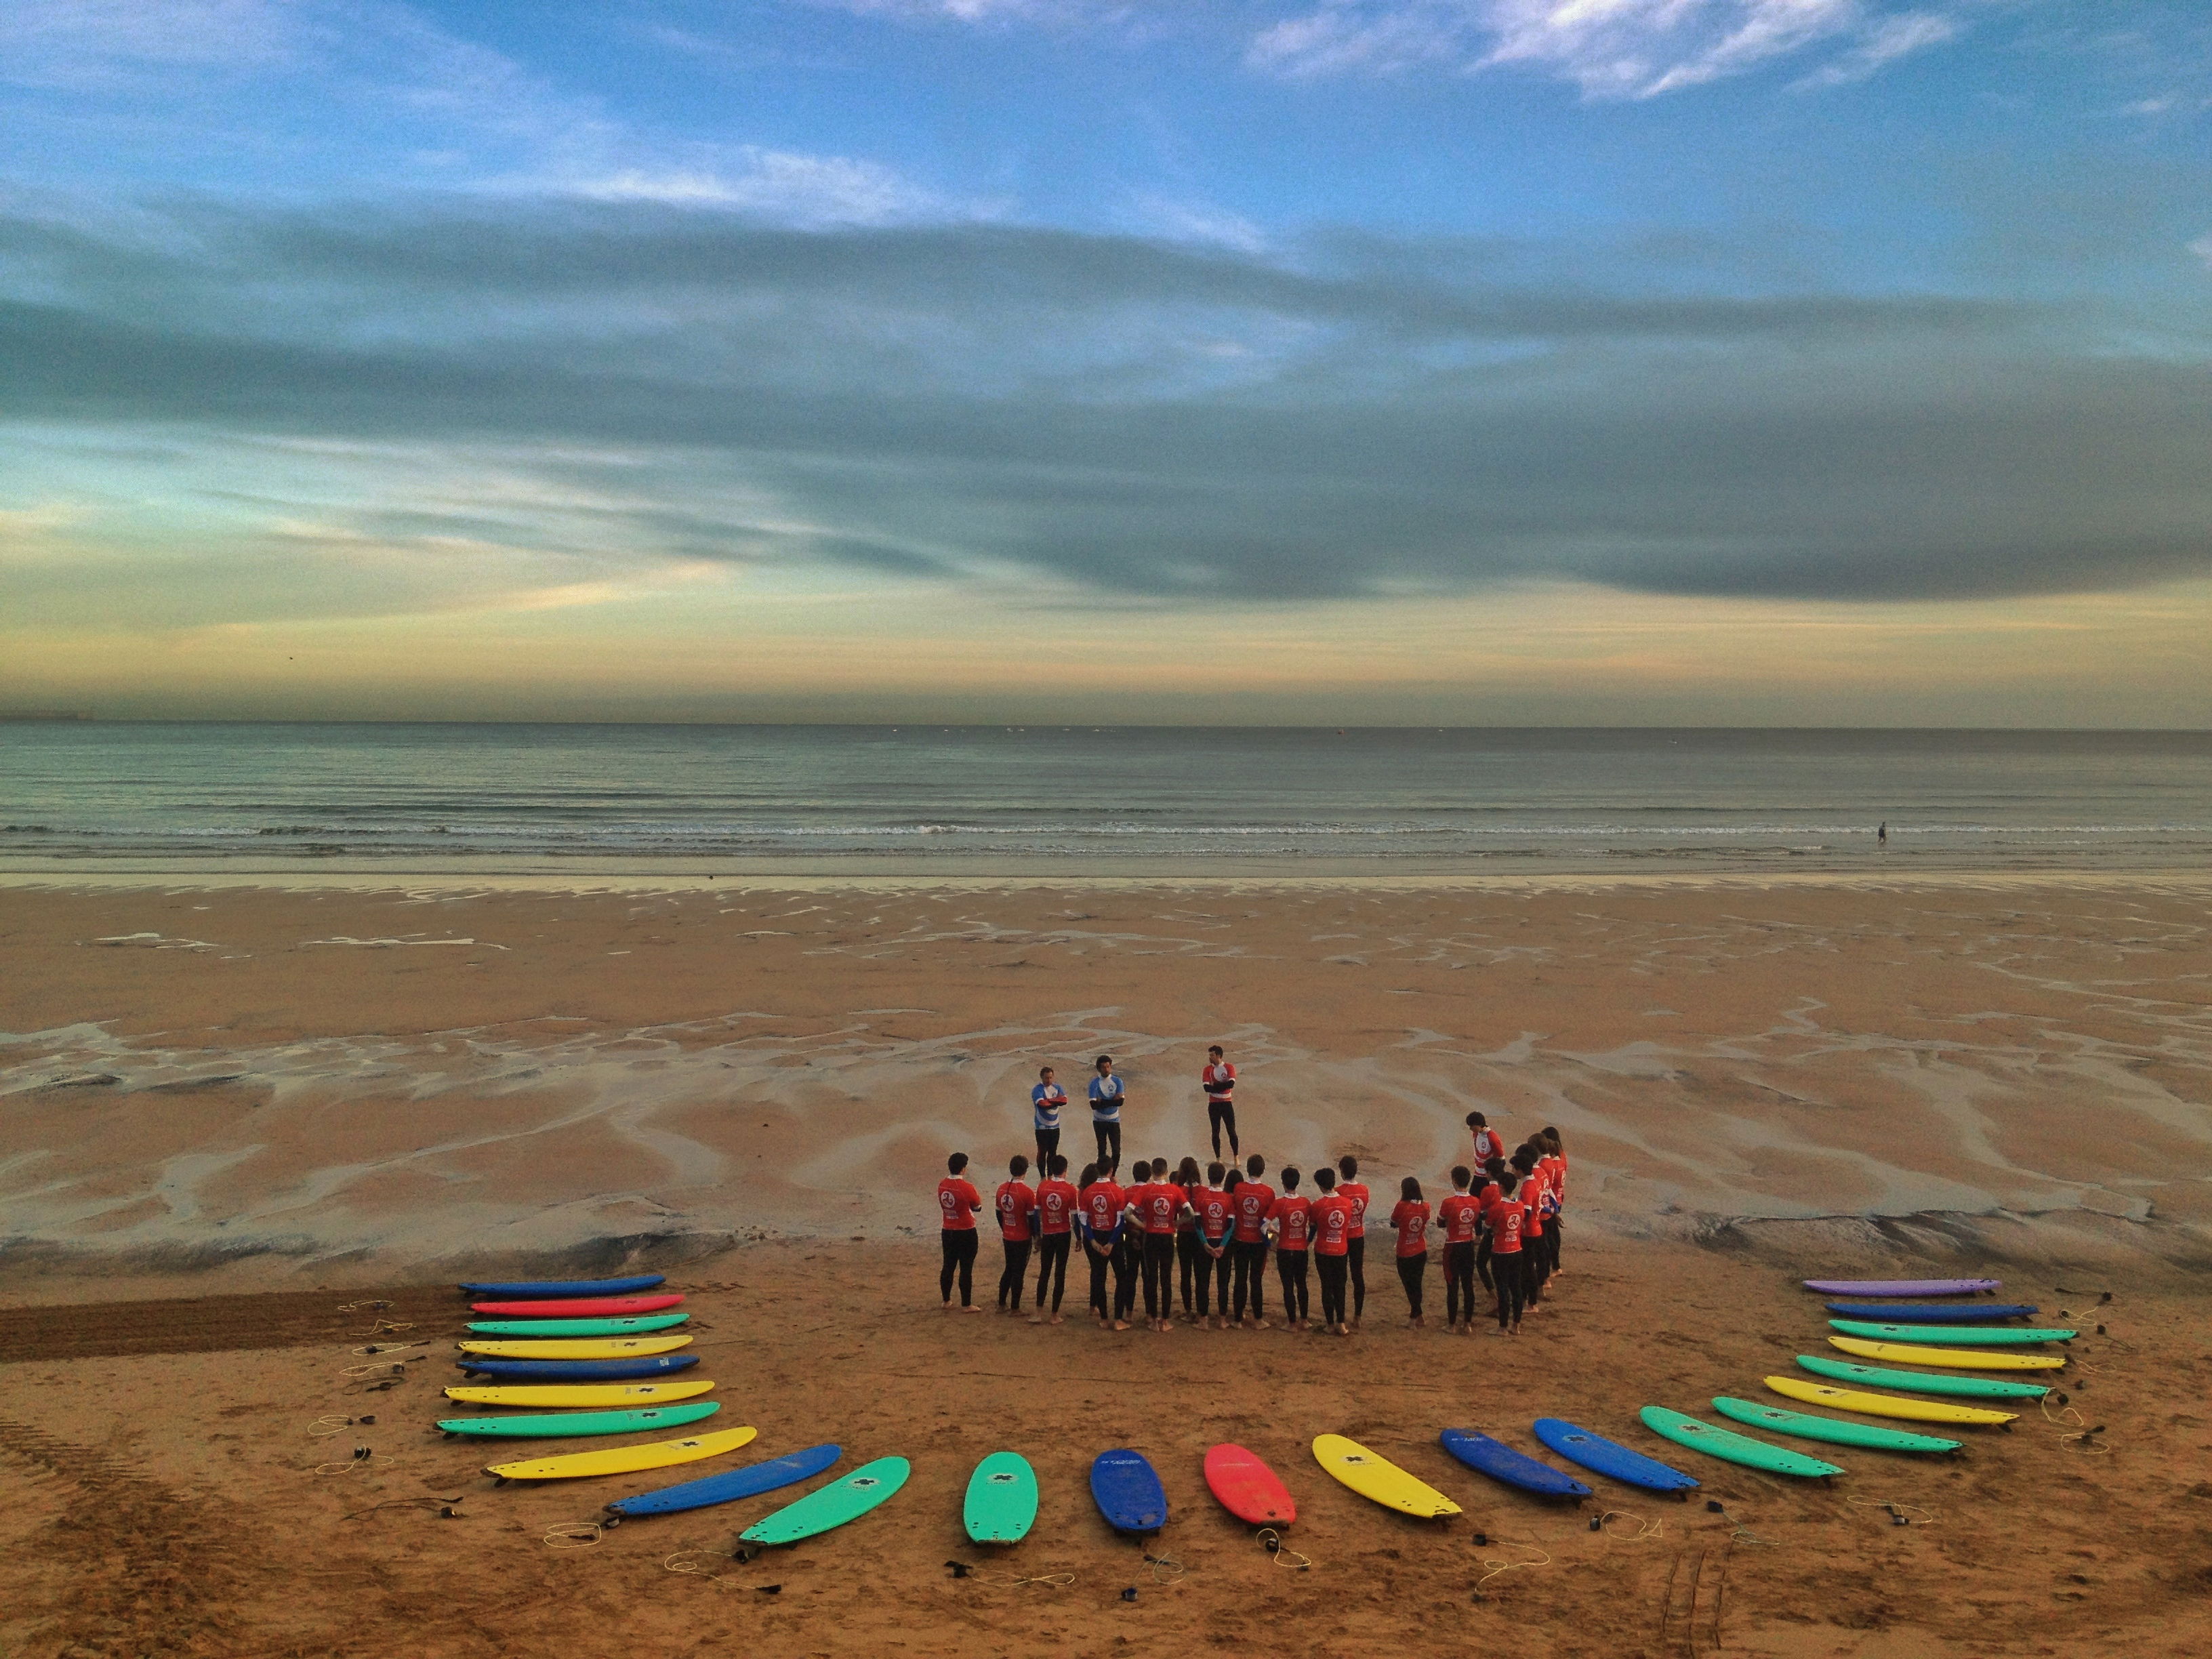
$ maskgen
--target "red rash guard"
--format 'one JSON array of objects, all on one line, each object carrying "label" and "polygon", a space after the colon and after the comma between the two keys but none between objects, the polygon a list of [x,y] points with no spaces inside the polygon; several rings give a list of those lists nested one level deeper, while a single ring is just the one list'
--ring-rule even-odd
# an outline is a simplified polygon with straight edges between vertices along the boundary
[{"label": "red rash guard", "polygon": [[1225,1241],[1234,1224],[1234,1200],[1226,1191],[1208,1188],[1192,1192],[1188,1198],[1197,1216],[1197,1225],[1207,1245],[1218,1245]]},{"label": "red rash guard", "polygon": [[1349,1201],[1352,1207],[1351,1236],[1356,1237],[1364,1236],[1366,1227],[1366,1217],[1370,1198],[1370,1188],[1363,1183],[1355,1181],[1340,1182],[1334,1191],[1335,1194]]},{"label": "red rash guard", "polygon": [[1271,1213],[1277,1197],[1272,1188],[1259,1182],[1247,1181],[1238,1186],[1233,1196],[1236,1217],[1235,1238],[1244,1244],[1264,1241],[1264,1223]]},{"label": "red rash guard", "polygon": [[1310,1220],[1316,1237],[1315,1248],[1321,1255],[1346,1255],[1353,1230],[1354,1206],[1352,1201],[1336,1192],[1311,1202]]},{"label": "red rash guard", "polygon": [[1054,1178],[1041,1183],[1036,1191],[1036,1206],[1038,1216],[1038,1231],[1044,1236],[1064,1234],[1070,1231],[1073,1212],[1079,1202],[1079,1194],[1074,1185],[1062,1179]]},{"label": "red rash guard", "polygon": [[1489,1205],[1485,1214],[1485,1223],[1492,1237],[1492,1255],[1516,1254],[1521,1251],[1522,1231],[1527,1216],[1526,1207],[1521,1199],[1499,1197]]},{"label": "red rash guard", "polygon": [[1188,1200],[1183,1188],[1169,1182],[1155,1182],[1133,1190],[1132,1196],[1137,1203],[1145,1231],[1154,1234],[1172,1234],[1175,1231],[1178,1213]]},{"label": "red rash guard", "polygon": [[1011,1179],[997,1188],[994,1201],[996,1212],[1003,1237],[1009,1242],[1028,1242],[1031,1236],[1031,1218],[1036,1206],[1036,1193],[1024,1182]]},{"label": "red rash guard", "polygon": [[973,1231],[975,1226],[975,1215],[984,1206],[981,1196],[972,1182],[961,1176],[949,1176],[939,1182],[937,1192],[944,1229],[957,1231]]},{"label": "red rash guard", "polygon": [[1431,1206],[1424,1200],[1401,1200],[1392,1210],[1389,1219],[1397,1234],[1395,1253],[1400,1258],[1425,1255],[1427,1249],[1425,1233],[1431,1220]]},{"label": "red rash guard", "polygon": [[1311,1237],[1310,1213],[1312,1200],[1299,1194],[1285,1194],[1274,1200],[1268,1211],[1268,1218],[1275,1221],[1279,1227],[1277,1247],[1279,1251],[1304,1251],[1309,1248]]},{"label": "red rash guard", "polygon": [[1101,1180],[1082,1189],[1079,1202],[1092,1233],[1102,1238],[1114,1231],[1128,1201],[1127,1193],[1115,1182]]},{"label": "red rash guard", "polygon": [[1438,1205],[1438,1222],[1443,1230],[1447,1244],[1469,1243],[1474,1241],[1481,1215],[1481,1205],[1472,1194],[1455,1192]]}]

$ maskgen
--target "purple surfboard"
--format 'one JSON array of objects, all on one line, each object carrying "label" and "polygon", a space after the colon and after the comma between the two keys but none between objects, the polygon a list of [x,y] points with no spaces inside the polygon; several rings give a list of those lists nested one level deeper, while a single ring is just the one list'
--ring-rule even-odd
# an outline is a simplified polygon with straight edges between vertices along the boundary
[{"label": "purple surfboard", "polygon": [[1869,1281],[1803,1280],[1806,1288],[1822,1294],[1850,1297],[1933,1297],[1970,1295],[1998,1290],[2002,1281],[1986,1279]]}]

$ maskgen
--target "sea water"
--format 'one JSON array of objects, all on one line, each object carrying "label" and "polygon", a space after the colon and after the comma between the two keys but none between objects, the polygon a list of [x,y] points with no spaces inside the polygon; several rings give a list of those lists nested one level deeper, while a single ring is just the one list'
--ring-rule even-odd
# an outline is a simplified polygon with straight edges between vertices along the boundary
[{"label": "sea water", "polygon": [[2204,869],[2212,855],[2212,733],[1981,731],[1176,728],[27,722],[0,725],[0,863],[21,870],[113,860],[210,860],[235,868],[317,860],[491,870],[577,864],[836,872],[842,871],[1473,872],[1533,869]]}]

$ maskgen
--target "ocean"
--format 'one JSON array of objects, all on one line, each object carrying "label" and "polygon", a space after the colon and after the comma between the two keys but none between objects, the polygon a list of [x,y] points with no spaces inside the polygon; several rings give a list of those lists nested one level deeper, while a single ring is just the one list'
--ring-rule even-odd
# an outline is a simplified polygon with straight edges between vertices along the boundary
[{"label": "ocean", "polygon": [[1178,728],[40,722],[0,723],[0,866],[26,871],[179,860],[242,869],[387,861],[412,869],[674,868],[801,873],[1472,873],[1528,871],[2204,869],[2212,855],[2212,733],[2196,732]]}]

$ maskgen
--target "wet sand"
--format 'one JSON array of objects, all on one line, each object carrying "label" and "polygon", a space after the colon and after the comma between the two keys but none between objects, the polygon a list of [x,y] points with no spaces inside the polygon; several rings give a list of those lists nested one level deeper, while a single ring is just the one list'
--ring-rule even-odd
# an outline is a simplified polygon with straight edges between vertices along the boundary
[{"label": "wet sand", "polygon": [[[1512,1639],[1540,1654],[2196,1654],[2212,1639],[2212,1358],[2199,1279],[2212,1150],[2212,884],[2009,881],[1905,886],[1807,883],[727,886],[582,891],[202,885],[0,888],[0,1651],[63,1654],[1140,1653],[1267,1647],[1334,1655]],[[1409,1331],[1379,1234],[1368,1327],[1349,1343],[1275,1333],[1109,1334],[937,1313],[928,1191],[951,1146],[992,1163],[1024,1146],[1034,1067],[1115,1052],[1131,1077],[1129,1157],[1205,1150],[1194,1074],[1212,1040],[1240,1062],[1244,1139],[1278,1165],[1353,1150],[1381,1188],[1458,1159],[1474,1107],[1514,1134],[1557,1123],[1575,1160],[1570,1275],[1519,1342]],[[744,1565],[708,1554],[776,1499],[620,1528],[577,1550],[548,1546],[547,1528],[678,1475],[497,1490],[476,1470],[495,1455],[428,1432],[462,1299],[437,1285],[463,1272],[607,1271],[658,1266],[688,1289],[724,1417],[763,1431],[742,1462],[824,1440],[915,1462],[908,1491],[845,1533]],[[1659,1454],[1634,1415],[1647,1402],[1701,1413],[1822,1344],[1803,1274],[1982,1271],[2083,1332],[2063,1382],[2085,1421],[2027,1419],[1934,1463],[1851,1451],[1831,1488],[1697,1464],[1726,1515],[1607,1486],[1577,1512],[1492,1489],[1436,1448],[1442,1426],[1486,1427],[1528,1449],[1530,1419],[1559,1413]],[[1218,1439],[1252,1445],[1292,1485],[1310,1573],[1278,1565],[1205,1495],[1198,1462]],[[1005,1443],[1030,1453],[1046,1492],[1037,1534],[1000,1563],[961,1540],[957,1500],[975,1458]],[[1304,1448],[1321,1431],[1350,1432],[1443,1487],[1469,1511],[1443,1528],[1385,1515],[1324,1478]],[[1156,1458],[1175,1510],[1158,1572],[1097,1522],[1082,1484],[1090,1456],[1123,1443]]]}]

